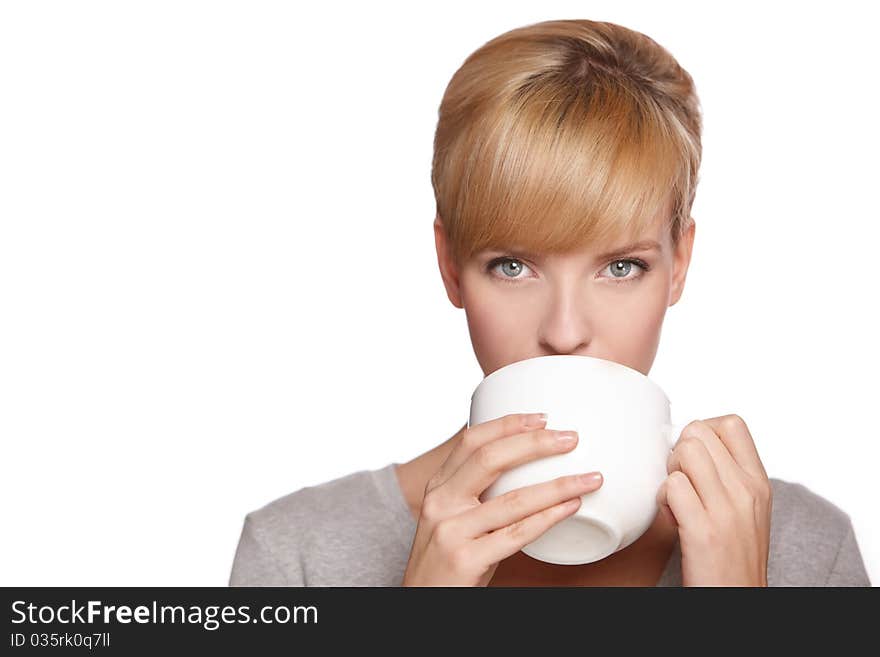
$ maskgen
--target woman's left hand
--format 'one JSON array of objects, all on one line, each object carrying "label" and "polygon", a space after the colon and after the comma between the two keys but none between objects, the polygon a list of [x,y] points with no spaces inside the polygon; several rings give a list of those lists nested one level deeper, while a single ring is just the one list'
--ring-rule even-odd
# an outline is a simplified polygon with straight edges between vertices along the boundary
[{"label": "woman's left hand", "polygon": [[770,483],[746,423],[736,414],[693,421],[684,428],[667,461],[667,476],[659,490],[656,498],[662,512],[678,526],[681,554],[683,586],[767,586],[772,491]]}]

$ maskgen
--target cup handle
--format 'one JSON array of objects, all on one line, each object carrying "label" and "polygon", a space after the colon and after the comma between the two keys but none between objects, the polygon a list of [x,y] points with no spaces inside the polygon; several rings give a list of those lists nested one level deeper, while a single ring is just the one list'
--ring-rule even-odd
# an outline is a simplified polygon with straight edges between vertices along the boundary
[{"label": "cup handle", "polygon": [[664,423],[662,429],[662,433],[667,446],[670,451],[673,449],[687,423],[678,424],[670,423]]}]

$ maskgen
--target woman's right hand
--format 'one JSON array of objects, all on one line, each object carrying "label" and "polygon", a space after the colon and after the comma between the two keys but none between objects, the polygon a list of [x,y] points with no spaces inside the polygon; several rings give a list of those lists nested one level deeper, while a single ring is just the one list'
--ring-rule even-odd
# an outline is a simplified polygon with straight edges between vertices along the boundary
[{"label": "woman's right hand", "polygon": [[417,527],[402,586],[486,586],[491,580],[499,562],[535,540],[552,526],[574,513],[580,507],[580,496],[601,487],[601,474],[583,481],[579,475],[566,476],[513,490],[485,502],[480,501],[479,496],[507,469],[538,458],[570,451],[577,443],[577,432],[543,429],[547,421],[538,414],[511,414],[463,429],[463,435],[444,463],[427,484]]}]

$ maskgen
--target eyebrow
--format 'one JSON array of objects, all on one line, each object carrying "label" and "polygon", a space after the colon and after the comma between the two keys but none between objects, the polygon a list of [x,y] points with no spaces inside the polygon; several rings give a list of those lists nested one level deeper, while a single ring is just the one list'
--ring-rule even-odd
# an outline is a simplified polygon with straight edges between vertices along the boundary
[{"label": "eyebrow", "polygon": [[610,251],[597,256],[602,260],[609,259],[635,251],[641,251],[654,250],[658,251],[662,250],[661,244],[654,240],[642,240]]},{"label": "eyebrow", "polygon": [[[656,240],[646,239],[634,243],[619,247],[607,252],[598,255],[596,259],[603,260],[610,259],[624,255],[636,251],[646,251],[650,250],[661,251],[662,247]],[[513,249],[506,249],[502,251],[518,257],[525,257],[537,259],[535,254],[530,253],[524,250],[515,248]]]}]

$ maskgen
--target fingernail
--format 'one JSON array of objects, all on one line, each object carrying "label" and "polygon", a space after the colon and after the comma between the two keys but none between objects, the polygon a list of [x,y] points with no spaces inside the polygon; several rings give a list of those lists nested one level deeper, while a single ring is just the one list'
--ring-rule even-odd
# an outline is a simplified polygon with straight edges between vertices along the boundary
[{"label": "fingernail", "polygon": [[536,414],[531,414],[526,417],[526,425],[532,427],[541,427],[546,423],[547,419],[547,413],[534,413]]},{"label": "fingernail", "polygon": [[577,433],[573,431],[562,431],[564,432],[559,432],[556,436],[557,441],[564,444],[568,444],[573,442],[577,440]]},{"label": "fingernail", "polygon": [[582,483],[587,484],[593,484],[598,483],[602,481],[602,477],[601,473],[597,472],[590,472],[592,473],[583,474],[579,475],[579,479]]}]

